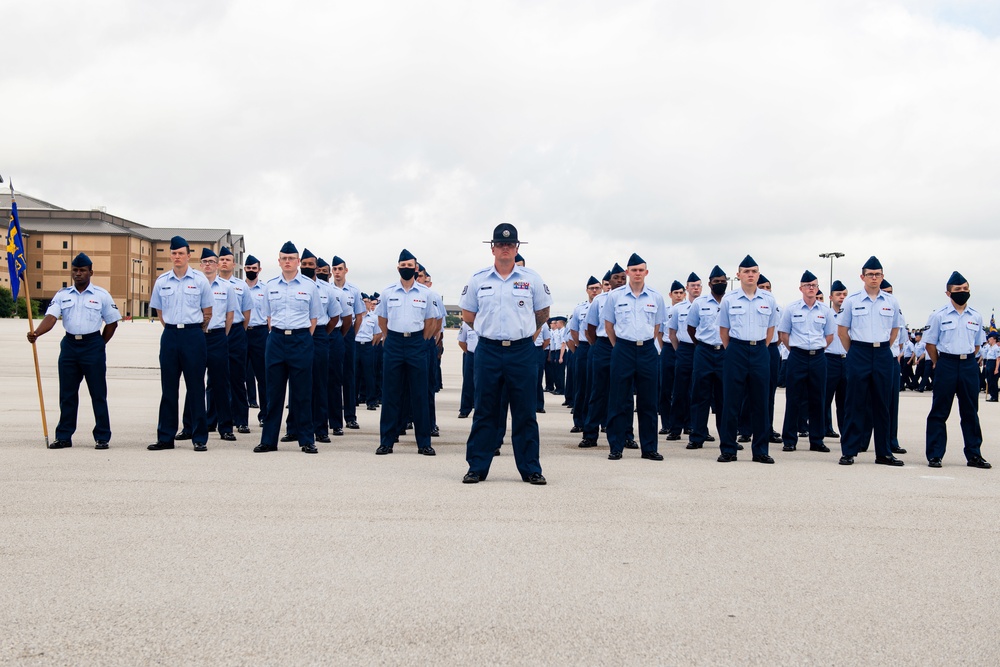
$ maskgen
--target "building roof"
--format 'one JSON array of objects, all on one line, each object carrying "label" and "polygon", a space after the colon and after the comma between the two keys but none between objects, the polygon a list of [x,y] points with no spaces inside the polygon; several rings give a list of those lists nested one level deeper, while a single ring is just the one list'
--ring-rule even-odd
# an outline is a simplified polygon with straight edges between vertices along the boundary
[{"label": "building roof", "polygon": [[[18,205],[18,210],[27,209],[38,209],[61,210],[66,210],[47,202],[15,190],[15,194],[14,198]],[[4,199],[8,200],[5,204],[6,210],[10,210],[9,202],[9,191],[4,194]]]},{"label": "building roof", "polygon": [[29,217],[21,220],[21,228],[28,233],[32,232],[62,234],[94,234],[129,235],[133,230],[99,220],[87,219],[38,219]]},{"label": "building roof", "polygon": [[220,241],[230,233],[229,229],[216,228],[212,229],[188,228],[161,228],[137,227],[127,230],[153,241],[168,241],[174,236],[181,236],[189,242],[202,243],[215,243]]}]

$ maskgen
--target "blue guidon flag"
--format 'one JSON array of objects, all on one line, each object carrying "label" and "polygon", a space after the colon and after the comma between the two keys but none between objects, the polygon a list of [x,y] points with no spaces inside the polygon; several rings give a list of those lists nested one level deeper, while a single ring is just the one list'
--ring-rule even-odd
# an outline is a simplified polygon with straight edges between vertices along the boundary
[{"label": "blue guidon flag", "polygon": [[21,280],[23,280],[26,267],[23,242],[19,222],[16,203],[12,196],[10,220],[6,241],[6,250],[8,267],[10,278],[12,295],[15,302],[18,297]]}]

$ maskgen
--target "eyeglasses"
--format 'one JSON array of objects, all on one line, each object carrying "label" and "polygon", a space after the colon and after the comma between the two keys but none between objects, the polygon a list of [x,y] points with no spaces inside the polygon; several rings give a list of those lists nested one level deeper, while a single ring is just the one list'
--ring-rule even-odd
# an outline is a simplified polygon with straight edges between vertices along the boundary
[{"label": "eyeglasses", "polygon": [[811,283],[807,284],[804,284],[800,286],[806,289],[819,289],[819,285],[815,283]]},{"label": "eyeglasses", "polygon": [[508,249],[517,247],[518,243],[504,242],[496,242],[492,244],[494,248]]},{"label": "eyeglasses", "polygon": [[200,264],[207,264],[209,265],[214,264],[218,264],[218,261],[214,259],[202,259]]},{"label": "eyeglasses", "polygon": [[863,277],[867,279],[878,279],[883,278],[884,274],[880,272],[867,272],[863,273]]}]

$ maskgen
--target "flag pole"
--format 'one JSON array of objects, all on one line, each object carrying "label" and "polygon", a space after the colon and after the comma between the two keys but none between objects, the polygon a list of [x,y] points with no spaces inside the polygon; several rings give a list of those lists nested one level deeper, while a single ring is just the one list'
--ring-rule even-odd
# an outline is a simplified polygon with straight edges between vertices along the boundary
[{"label": "flag pole", "polygon": [[[46,448],[50,445],[46,417],[37,348],[35,342],[31,343],[39,402],[41,419]],[[27,273],[27,262],[25,262],[23,287],[29,328],[30,333],[34,334],[33,313],[30,297],[29,283]],[[10,190],[12,205],[12,209],[14,205],[14,190],[12,180],[10,181]]]}]

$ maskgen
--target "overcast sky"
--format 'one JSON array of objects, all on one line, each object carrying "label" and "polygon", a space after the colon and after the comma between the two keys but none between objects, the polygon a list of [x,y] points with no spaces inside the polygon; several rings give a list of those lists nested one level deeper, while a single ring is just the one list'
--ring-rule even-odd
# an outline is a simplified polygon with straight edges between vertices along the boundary
[{"label": "overcast sky", "polygon": [[964,272],[986,320],[1000,293],[994,274],[999,247],[1000,3],[974,0],[649,2],[381,2],[172,0],[168,2],[40,0],[4,6],[3,127],[0,173],[20,190],[67,208],[107,207],[108,212],[152,226],[228,227],[246,236],[247,247],[273,276],[278,247],[288,238],[327,258],[343,256],[362,291],[375,291],[392,281],[398,251],[405,246],[427,266],[446,302],[454,303],[470,274],[493,261],[484,241],[500,221],[517,225],[529,266],[540,272],[556,298],[553,313],[567,313],[583,296],[586,279],[637,252],[648,261],[650,285],[663,291],[693,270],[706,279],[716,262],[732,275],[745,253],[755,256],[782,303],[798,298],[798,276],[809,267],[827,288],[830,264],[816,255],[839,250],[834,276],[859,289],[860,267],[872,253],[880,258],[912,326],[945,301],[944,282],[954,268]]}]

